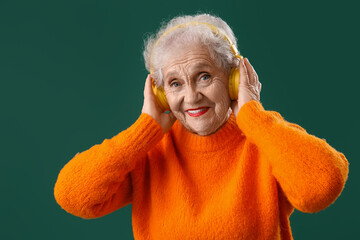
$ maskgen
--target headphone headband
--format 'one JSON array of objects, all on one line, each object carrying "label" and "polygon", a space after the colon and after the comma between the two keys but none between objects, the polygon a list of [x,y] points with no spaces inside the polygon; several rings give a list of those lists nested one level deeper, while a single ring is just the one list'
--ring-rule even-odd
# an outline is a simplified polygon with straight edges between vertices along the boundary
[{"label": "headphone headband", "polygon": [[[236,47],[232,42],[230,38],[224,33],[220,31],[220,29],[213,25],[209,23],[203,22],[197,22],[191,21],[193,22],[189,22],[177,25],[171,28],[162,34],[159,38],[154,45],[154,47],[151,55],[150,56],[150,64],[151,66],[151,61],[154,50],[159,43],[162,38],[163,38],[170,33],[179,28],[183,28],[188,26],[191,25],[205,25],[209,27],[215,35],[217,35],[221,37],[230,44],[231,51],[232,51],[235,56],[236,57],[240,59],[244,58],[239,54],[239,52]],[[150,68],[150,72],[152,75],[153,71],[152,67],[150,67]]]}]

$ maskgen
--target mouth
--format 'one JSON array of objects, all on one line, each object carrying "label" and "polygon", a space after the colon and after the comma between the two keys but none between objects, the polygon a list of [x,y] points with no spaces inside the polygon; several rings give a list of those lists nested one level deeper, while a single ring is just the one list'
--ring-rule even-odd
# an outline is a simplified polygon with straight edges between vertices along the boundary
[{"label": "mouth", "polygon": [[198,117],[206,113],[209,109],[209,107],[199,107],[201,108],[191,109],[186,110],[187,114],[192,117]]}]

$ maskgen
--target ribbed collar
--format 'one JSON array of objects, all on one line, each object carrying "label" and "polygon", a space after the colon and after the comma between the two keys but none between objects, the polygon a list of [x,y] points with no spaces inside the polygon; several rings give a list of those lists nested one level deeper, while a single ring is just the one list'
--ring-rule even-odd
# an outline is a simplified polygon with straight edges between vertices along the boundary
[{"label": "ribbed collar", "polygon": [[209,151],[213,151],[225,148],[227,148],[237,141],[234,140],[241,138],[244,135],[237,125],[235,116],[232,112],[227,122],[216,132],[210,135],[206,136],[202,136],[189,132],[177,119],[170,132],[177,146],[181,146],[181,148],[200,152]]}]

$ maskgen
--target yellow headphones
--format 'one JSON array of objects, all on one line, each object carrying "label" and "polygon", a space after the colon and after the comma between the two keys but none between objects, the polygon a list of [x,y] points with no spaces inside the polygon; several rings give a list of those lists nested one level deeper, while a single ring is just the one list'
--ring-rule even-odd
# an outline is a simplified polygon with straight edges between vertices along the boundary
[{"label": "yellow headphones", "polygon": [[[155,48],[161,39],[168,34],[176,29],[185,27],[189,25],[198,25],[203,24],[208,26],[213,32],[215,34],[222,37],[224,39],[230,44],[230,47],[235,56],[239,59],[243,59],[243,56],[239,54],[237,49],[228,36],[223,33],[215,26],[211,24],[204,22],[189,22],[175,26],[164,33],[160,37],[155,44],[154,47]],[[233,67],[230,72],[229,79],[229,92],[231,100],[237,100],[238,96],[239,78],[239,68]],[[165,111],[170,110],[170,108],[166,98],[165,90],[161,87],[157,87],[154,83],[154,79],[152,79],[152,86],[153,92],[155,96],[160,107]],[[151,69],[151,73],[153,73],[153,69]],[[151,61],[151,56],[150,59]]]}]

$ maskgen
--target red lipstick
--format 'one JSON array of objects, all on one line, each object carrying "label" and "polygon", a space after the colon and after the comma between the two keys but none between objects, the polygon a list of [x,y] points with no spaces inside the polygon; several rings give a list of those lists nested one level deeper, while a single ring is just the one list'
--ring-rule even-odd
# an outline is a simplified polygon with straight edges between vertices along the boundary
[{"label": "red lipstick", "polygon": [[204,114],[208,111],[209,108],[207,107],[202,107],[194,109],[189,109],[185,111],[190,115],[188,116],[194,117],[198,117]]}]

